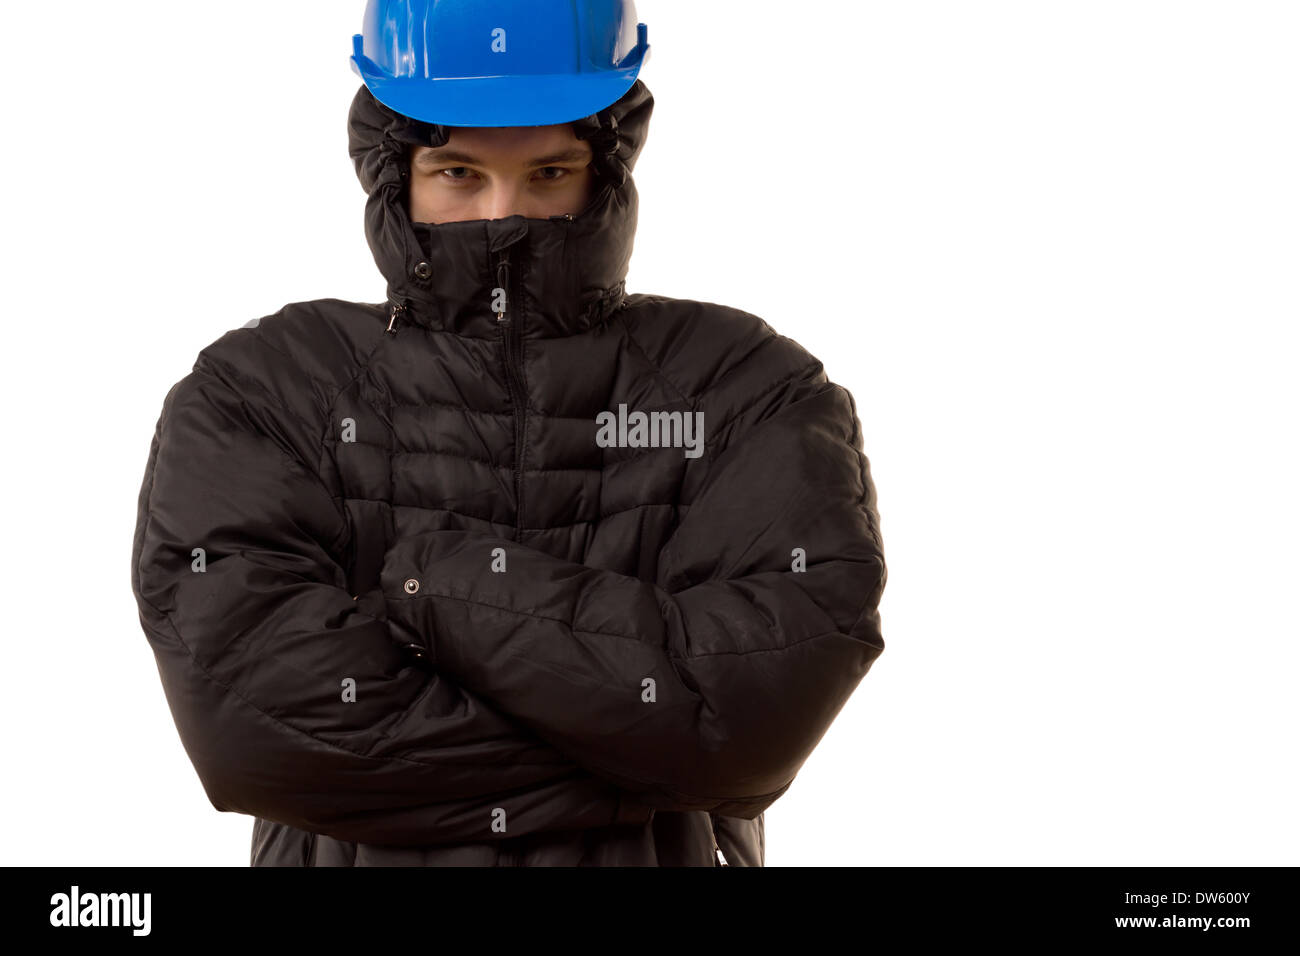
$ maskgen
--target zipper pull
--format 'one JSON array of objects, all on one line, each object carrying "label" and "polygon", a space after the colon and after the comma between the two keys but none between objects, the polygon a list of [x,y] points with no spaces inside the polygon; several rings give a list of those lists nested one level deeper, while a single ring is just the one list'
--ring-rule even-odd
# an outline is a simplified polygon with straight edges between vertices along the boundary
[{"label": "zipper pull", "polygon": [[403,315],[406,311],[406,304],[393,302],[390,312],[390,321],[387,327],[386,332],[394,334],[396,333],[395,325],[400,315]]},{"label": "zipper pull", "polygon": [[503,325],[508,325],[510,321],[508,317],[509,273],[509,251],[503,251],[497,267],[498,291],[502,297],[504,306],[497,320]]}]

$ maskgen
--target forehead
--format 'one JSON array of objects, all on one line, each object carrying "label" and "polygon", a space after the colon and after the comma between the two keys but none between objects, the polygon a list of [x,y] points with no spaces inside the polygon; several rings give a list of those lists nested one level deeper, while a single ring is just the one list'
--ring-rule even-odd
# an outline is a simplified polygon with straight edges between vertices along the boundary
[{"label": "forehead", "polygon": [[593,156],[588,142],[578,138],[569,124],[539,127],[448,127],[448,142],[442,147],[417,147],[413,156],[418,162],[431,163],[447,160],[482,162],[488,164],[528,164],[543,159],[558,162],[563,154],[570,161],[578,160],[589,161]]}]

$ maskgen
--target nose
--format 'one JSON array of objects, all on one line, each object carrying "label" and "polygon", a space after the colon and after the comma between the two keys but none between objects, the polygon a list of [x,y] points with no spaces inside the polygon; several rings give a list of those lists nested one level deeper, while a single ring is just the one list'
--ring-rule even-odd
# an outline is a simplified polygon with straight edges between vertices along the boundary
[{"label": "nose", "polygon": [[489,219],[503,219],[515,215],[528,215],[524,201],[520,194],[520,188],[515,184],[498,183],[493,185],[484,198],[484,204],[480,211],[480,218]]}]

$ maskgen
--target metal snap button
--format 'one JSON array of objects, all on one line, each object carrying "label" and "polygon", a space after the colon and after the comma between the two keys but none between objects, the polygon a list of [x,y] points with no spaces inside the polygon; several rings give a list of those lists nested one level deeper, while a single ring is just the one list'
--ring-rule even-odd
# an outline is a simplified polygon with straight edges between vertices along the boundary
[{"label": "metal snap button", "polygon": [[430,265],[427,261],[420,261],[415,267],[414,271],[416,276],[421,279],[428,279],[432,273],[432,269]]},{"label": "metal snap button", "polygon": [[419,582],[415,579],[407,579],[404,584],[405,591],[409,594],[413,594],[417,592],[419,587]]},{"label": "metal snap button", "polygon": [[425,650],[422,645],[415,643],[407,644],[406,648],[416,659],[423,659],[427,656]]}]

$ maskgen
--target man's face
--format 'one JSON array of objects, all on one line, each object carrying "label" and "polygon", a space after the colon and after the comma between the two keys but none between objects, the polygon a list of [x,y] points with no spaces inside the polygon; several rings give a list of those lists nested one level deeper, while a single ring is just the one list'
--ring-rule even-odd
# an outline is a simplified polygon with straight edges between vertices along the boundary
[{"label": "man's face", "polygon": [[504,218],[514,215],[542,218],[582,212],[591,197],[596,175],[591,165],[592,151],[588,143],[577,138],[569,124],[538,127],[449,127],[447,144],[440,147],[417,147],[411,152],[409,206],[412,221],[431,223]]}]

